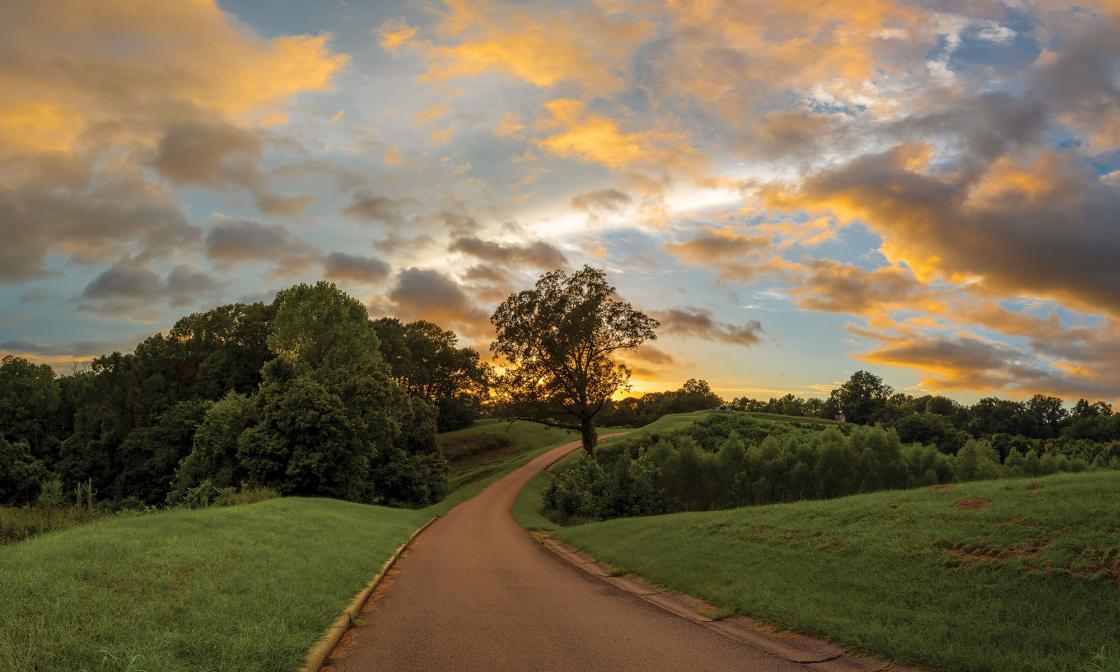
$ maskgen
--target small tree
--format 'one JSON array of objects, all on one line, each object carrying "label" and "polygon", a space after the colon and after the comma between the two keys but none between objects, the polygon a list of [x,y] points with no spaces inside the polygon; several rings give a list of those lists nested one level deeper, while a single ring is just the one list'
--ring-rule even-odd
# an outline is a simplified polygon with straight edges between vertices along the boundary
[{"label": "small tree", "polygon": [[592,421],[616,391],[629,388],[630,369],[613,359],[615,351],[633,349],[647,340],[655,340],[658,321],[633,308],[630,303],[619,298],[614,288],[606,280],[604,271],[586,266],[570,274],[557,270],[541,276],[533,288],[511,295],[496,310],[491,318],[497,337],[490,348],[509,364],[498,386],[507,412],[511,417],[580,431],[584,449],[592,456],[598,439]]}]

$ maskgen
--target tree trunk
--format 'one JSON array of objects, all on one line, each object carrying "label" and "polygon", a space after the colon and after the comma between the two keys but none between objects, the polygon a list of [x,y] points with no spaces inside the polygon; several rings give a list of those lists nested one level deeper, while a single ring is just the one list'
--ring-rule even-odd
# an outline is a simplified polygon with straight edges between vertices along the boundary
[{"label": "tree trunk", "polygon": [[592,423],[592,418],[581,419],[580,426],[583,448],[587,453],[589,457],[594,457],[594,453],[597,443],[597,433]]}]

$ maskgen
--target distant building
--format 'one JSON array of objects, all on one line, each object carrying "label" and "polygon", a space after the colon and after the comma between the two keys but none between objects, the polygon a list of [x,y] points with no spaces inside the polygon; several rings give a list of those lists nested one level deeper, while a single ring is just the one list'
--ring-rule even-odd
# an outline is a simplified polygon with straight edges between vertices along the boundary
[{"label": "distant building", "polygon": [[840,423],[846,423],[846,417],[842,411],[840,411],[835,415],[835,420]]}]

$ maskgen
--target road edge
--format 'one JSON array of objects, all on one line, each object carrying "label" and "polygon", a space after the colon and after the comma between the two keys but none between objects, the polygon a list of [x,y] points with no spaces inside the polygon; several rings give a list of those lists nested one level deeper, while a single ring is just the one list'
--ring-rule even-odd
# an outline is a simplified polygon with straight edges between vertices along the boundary
[{"label": "road edge", "polygon": [[421,533],[437,520],[440,516],[434,516],[412,533],[409,537],[383,564],[371,581],[360,591],[310,650],[299,672],[318,672],[343,636],[351,627],[372,594],[403,553]]}]

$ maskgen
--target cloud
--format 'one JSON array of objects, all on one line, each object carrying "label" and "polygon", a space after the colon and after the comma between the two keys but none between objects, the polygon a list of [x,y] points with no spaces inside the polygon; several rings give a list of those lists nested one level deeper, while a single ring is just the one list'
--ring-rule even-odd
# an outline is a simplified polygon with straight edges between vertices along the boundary
[{"label": "cloud", "polygon": [[315,255],[313,249],[282,226],[268,224],[249,219],[232,219],[217,215],[214,222],[207,232],[205,242],[206,253],[212,259],[226,266],[249,261],[266,261],[275,263],[274,274],[287,275],[305,268],[313,262]]},{"label": "cloud", "polygon": [[1120,376],[1094,379],[1076,375],[1080,373],[1076,367],[1056,368],[1042,365],[1030,353],[1006,344],[984,340],[968,335],[940,336],[904,335],[897,337],[872,336],[884,344],[880,347],[859,355],[860,359],[871,363],[915,368],[931,376],[922,381],[923,386],[946,391],[985,391],[998,390],[1018,396],[1029,396],[1039,392],[1067,397],[1120,398]]},{"label": "cloud", "polygon": [[379,43],[386,51],[395,52],[415,37],[418,31],[416,27],[410,25],[402,18],[394,18],[385,22],[378,28],[370,32],[378,37]]},{"label": "cloud", "polygon": [[650,314],[661,322],[661,332],[667,334],[711,340],[735,345],[752,346],[762,342],[761,332],[763,331],[761,324],[758,320],[750,320],[740,326],[717,321],[710,310],[688,306],[651,312]]},{"label": "cloud", "polygon": [[447,251],[462,253],[480,260],[513,268],[524,266],[550,270],[565,267],[568,260],[559,249],[542,241],[521,244],[513,243],[504,244],[492,241],[485,241],[475,237],[463,237],[453,240]]},{"label": "cloud", "polygon": [[300,35],[261,39],[242,24],[234,24],[216,3],[206,0],[171,3],[152,3],[139,12],[129,0],[111,0],[91,5],[81,0],[44,0],[10,7],[0,28],[0,42],[6,46],[0,62],[5,84],[0,91],[0,146],[26,151],[70,151],[78,145],[105,141],[133,143],[161,133],[171,122],[192,118],[214,118],[257,124],[278,120],[290,98],[299,92],[323,89],[348,60],[328,48],[329,35]]},{"label": "cloud", "polygon": [[575,209],[590,213],[605,211],[614,212],[620,212],[633,201],[632,197],[626,193],[616,189],[607,189],[583,193],[572,197],[571,206]]},{"label": "cloud", "polygon": [[371,304],[370,311],[374,314],[391,314],[407,321],[425,319],[455,331],[479,343],[493,336],[488,314],[473,302],[455,280],[433,269],[423,269],[413,267],[401,271],[388,295],[388,302]]},{"label": "cloud", "polygon": [[[652,34],[653,24],[643,19],[608,15],[596,8],[566,9],[538,9],[527,6],[501,3],[453,0],[446,3],[447,9],[436,28],[438,41],[411,39],[405,42],[420,52],[429,64],[423,81],[441,81],[495,72],[521,80],[538,87],[553,87],[569,82],[589,92],[610,93],[623,87],[632,48]],[[385,35],[396,37],[401,30],[391,28]]]},{"label": "cloud", "polygon": [[672,242],[665,245],[666,251],[680,259],[699,266],[715,269],[725,279],[736,282],[744,282],[753,278],[763,271],[764,253],[768,251],[772,243],[771,236],[741,233],[729,228],[705,227],[690,239],[682,242]]},{"label": "cloud", "polygon": [[948,176],[928,173],[928,153],[924,147],[903,145],[884,153],[862,156],[834,170],[811,175],[791,194],[769,193],[771,205],[830,211],[846,221],[864,220],[884,239],[881,249],[890,261],[908,266],[923,283],[942,277],[953,282],[975,277],[991,292],[1048,296],[1082,307],[1120,314],[1120,275],[1115,273],[1115,260],[1120,254],[1120,190],[1101,183],[1070,158],[1054,152],[1042,152],[1026,165],[1007,159],[991,162],[983,172]]},{"label": "cloud", "polygon": [[0,166],[0,282],[18,282],[54,273],[45,263],[49,254],[62,254],[72,262],[89,263],[116,258],[125,253],[144,261],[165,257],[197,245],[201,231],[179,207],[171,193],[145,183],[142,176],[124,167],[105,169],[95,173],[93,162],[67,159],[56,155],[15,158]]},{"label": "cloud", "polygon": [[373,194],[367,191],[362,191],[354,194],[349,205],[342,211],[344,215],[372,222],[379,222],[390,225],[401,225],[404,220],[400,211],[403,204],[401,201],[383,196]]},{"label": "cloud", "polygon": [[798,305],[812,310],[858,314],[900,305],[911,306],[928,293],[908,270],[890,267],[867,270],[850,264],[828,259],[810,259],[806,261],[808,274],[792,292],[798,299]]},{"label": "cloud", "polygon": [[324,260],[324,277],[331,280],[344,281],[367,284],[376,284],[382,282],[390,275],[390,265],[378,258],[353,255],[341,252],[330,252]]},{"label": "cloud", "polygon": [[165,303],[178,308],[194,304],[202,298],[214,296],[222,287],[222,283],[206,273],[181,265],[173,267],[165,278],[150,269],[127,262],[121,262],[100,273],[87,284],[80,296],[79,310],[110,316],[126,315],[142,321],[150,321],[162,312],[155,305]]},{"label": "cloud", "polygon": [[701,159],[692,146],[689,135],[684,131],[661,128],[626,132],[610,117],[586,112],[583,102],[573,99],[557,99],[544,104],[549,116],[538,122],[538,128],[547,135],[537,143],[540,147],[558,156],[573,158],[587,162],[598,163],[617,169],[635,165],[684,168],[696,166]]}]

